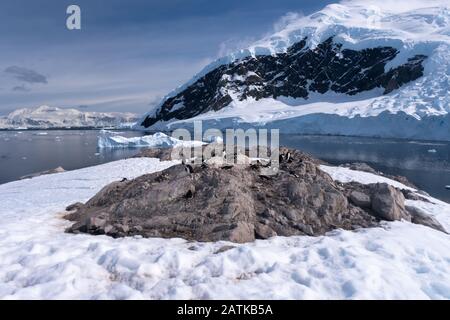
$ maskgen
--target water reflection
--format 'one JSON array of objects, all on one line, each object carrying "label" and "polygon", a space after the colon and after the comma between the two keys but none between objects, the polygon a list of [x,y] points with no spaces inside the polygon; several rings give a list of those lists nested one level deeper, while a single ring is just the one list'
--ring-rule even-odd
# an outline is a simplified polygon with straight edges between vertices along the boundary
[{"label": "water reflection", "polygon": [[[318,136],[280,135],[280,141],[281,145],[297,148],[305,151],[330,163],[338,165],[349,162],[365,162],[376,169],[389,174],[405,176],[420,188],[445,201],[450,201],[450,191],[445,189],[445,185],[450,184],[450,144],[443,142],[429,142],[350,137]],[[433,149],[437,152],[428,152]]]}]

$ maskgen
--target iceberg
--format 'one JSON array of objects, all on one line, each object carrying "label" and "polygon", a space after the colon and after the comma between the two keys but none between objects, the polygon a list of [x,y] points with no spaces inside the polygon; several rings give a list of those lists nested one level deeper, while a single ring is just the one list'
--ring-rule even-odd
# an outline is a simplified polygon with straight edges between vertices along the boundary
[{"label": "iceberg", "polygon": [[102,149],[113,148],[155,148],[184,147],[191,147],[200,146],[204,144],[204,142],[198,141],[185,141],[174,138],[160,132],[151,135],[139,137],[133,137],[129,138],[118,135],[100,135],[98,138],[98,148]]}]

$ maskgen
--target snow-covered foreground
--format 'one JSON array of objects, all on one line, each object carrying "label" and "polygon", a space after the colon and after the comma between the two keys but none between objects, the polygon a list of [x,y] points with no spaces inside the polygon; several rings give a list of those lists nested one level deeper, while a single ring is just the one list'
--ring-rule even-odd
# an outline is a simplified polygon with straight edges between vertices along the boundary
[{"label": "snow-covered foreground", "polygon": [[[375,299],[450,298],[450,236],[426,227],[403,222],[384,224],[383,228],[367,229],[354,232],[338,230],[322,237],[282,237],[241,245],[233,244],[236,248],[217,254],[213,253],[227,243],[195,243],[177,239],[152,239],[134,238],[114,239],[102,236],[64,234],[64,230],[70,223],[61,219],[64,207],[77,201],[85,201],[106,184],[124,177],[130,178],[166,168],[174,163],[145,158],[123,160],[89,168],[0,185],[0,297],[6,299],[16,298],[77,299],[211,299],[220,298],[247,299],[251,298],[306,299]],[[436,216],[446,229],[450,230],[450,205],[434,200],[435,204],[413,201],[407,204],[418,206]],[[357,180],[367,183],[378,181],[379,177],[342,168],[322,167],[334,177],[342,181]]]}]

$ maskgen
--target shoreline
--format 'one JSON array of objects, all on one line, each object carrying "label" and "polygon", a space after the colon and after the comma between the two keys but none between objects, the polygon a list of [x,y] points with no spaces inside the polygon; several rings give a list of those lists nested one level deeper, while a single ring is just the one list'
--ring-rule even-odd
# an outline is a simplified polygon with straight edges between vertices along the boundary
[{"label": "shoreline", "polygon": [[[422,143],[441,144],[445,145],[450,144],[450,140],[435,140],[411,138],[393,137],[372,136],[356,135],[333,134],[299,133],[284,133],[280,132],[280,136],[290,136],[315,137],[328,137],[357,138],[371,140],[382,140],[403,142],[416,143]],[[75,127],[71,128],[63,127],[57,127],[53,128],[27,128],[29,129],[22,128],[8,129],[0,128],[0,132],[22,132],[45,131],[99,131],[103,130],[114,131],[120,131],[142,133],[140,134],[149,135],[160,132],[169,135],[173,132],[172,131],[162,130],[145,130],[129,128],[90,127]]]}]

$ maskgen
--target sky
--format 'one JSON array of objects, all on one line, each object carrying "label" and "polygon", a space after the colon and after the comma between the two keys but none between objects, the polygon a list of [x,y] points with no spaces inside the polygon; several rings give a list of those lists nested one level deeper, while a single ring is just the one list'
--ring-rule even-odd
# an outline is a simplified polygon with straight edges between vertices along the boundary
[{"label": "sky", "polygon": [[[308,15],[335,1],[329,0],[168,0],[162,1],[152,0],[0,0],[0,116],[19,108],[30,108],[47,105],[65,108],[73,107],[87,111],[115,111],[145,113],[160,101],[162,97],[188,80],[205,66],[219,57],[245,46],[271,32],[285,15],[293,13]],[[67,6],[75,4],[81,8],[81,30],[68,30],[66,26]]]}]

